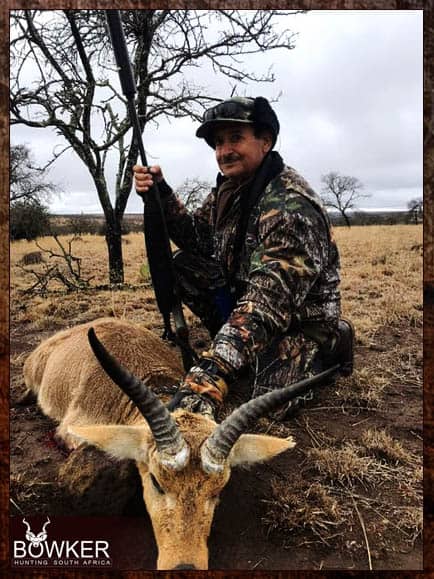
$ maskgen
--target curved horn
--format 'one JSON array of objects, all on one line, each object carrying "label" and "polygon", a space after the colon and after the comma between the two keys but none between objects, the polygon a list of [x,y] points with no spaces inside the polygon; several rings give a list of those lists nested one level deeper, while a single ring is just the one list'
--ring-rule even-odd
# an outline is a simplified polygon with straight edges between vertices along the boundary
[{"label": "curved horn", "polygon": [[238,439],[254,422],[310,388],[310,387],[336,371],[340,365],[336,365],[314,376],[262,395],[245,403],[233,412],[219,425],[205,442],[201,449],[202,465],[207,472],[213,472],[222,470],[232,448]]},{"label": "curved horn", "polygon": [[27,532],[31,532],[31,529],[29,524],[25,519],[25,518],[22,519],[23,525],[24,523],[27,527]]},{"label": "curved horn", "polygon": [[90,328],[88,332],[89,343],[96,357],[107,374],[134,403],[142,415],[148,423],[154,438],[161,461],[165,466],[177,470],[182,468],[186,465],[189,455],[189,449],[177,425],[164,405],[154,393],[147,387],[145,383],[136,377],[122,366],[106,349],[96,336],[94,329]]},{"label": "curved horn", "polygon": [[47,522],[43,524],[42,532],[44,533],[46,532],[46,528],[51,521],[50,520],[48,516],[47,517]]}]

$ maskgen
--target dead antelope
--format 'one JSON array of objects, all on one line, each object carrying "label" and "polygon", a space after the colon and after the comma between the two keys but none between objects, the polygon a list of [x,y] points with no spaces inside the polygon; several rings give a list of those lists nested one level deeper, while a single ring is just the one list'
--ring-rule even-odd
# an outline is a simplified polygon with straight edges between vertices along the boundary
[{"label": "dead antelope", "polygon": [[71,448],[82,442],[97,446],[113,457],[135,459],[142,480],[144,501],[151,519],[158,548],[157,569],[208,569],[207,541],[214,512],[221,491],[229,480],[232,467],[266,461],[296,445],[292,438],[284,439],[266,435],[244,434],[248,426],[292,397],[291,387],[269,393],[243,404],[219,425],[205,416],[178,409],[171,414],[156,393],[162,385],[178,381],[184,373],[173,349],[149,331],[129,322],[113,319],[102,319],[58,333],[42,343],[27,359],[24,369],[25,381],[29,390],[37,394],[39,403],[44,413],[60,422],[58,433]]}]

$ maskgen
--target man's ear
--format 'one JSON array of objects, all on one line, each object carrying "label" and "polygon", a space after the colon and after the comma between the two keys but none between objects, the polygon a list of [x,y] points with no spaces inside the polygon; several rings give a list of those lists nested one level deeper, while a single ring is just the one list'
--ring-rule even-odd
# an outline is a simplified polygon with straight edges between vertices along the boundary
[{"label": "man's ear", "polygon": [[265,130],[262,136],[263,142],[263,151],[265,155],[267,153],[272,149],[273,145],[273,138],[270,132]]},{"label": "man's ear", "polygon": [[235,444],[229,456],[230,466],[236,466],[245,465],[268,461],[284,451],[294,448],[296,443],[291,436],[285,439],[266,435],[245,434],[241,436]]},{"label": "man's ear", "polygon": [[113,425],[73,426],[68,426],[68,434],[79,442],[85,442],[101,449],[113,457],[123,459],[127,458],[147,463],[148,459],[148,453],[150,444],[149,429],[146,425],[137,426]]}]

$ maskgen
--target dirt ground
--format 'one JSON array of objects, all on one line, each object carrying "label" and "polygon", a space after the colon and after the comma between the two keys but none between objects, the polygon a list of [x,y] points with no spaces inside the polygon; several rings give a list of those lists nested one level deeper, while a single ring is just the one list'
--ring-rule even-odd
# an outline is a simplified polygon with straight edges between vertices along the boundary
[{"label": "dirt ground", "polygon": [[[209,542],[210,569],[280,569],[415,570],[423,568],[422,554],[422,326],[420,318],[408,314],[386,324],[378,324],[368,332],[361,326],[356,345],[356,367],[354,375],[318,389],[314,397],[289,420],[280,424],[262,418],[255,430],[281,436],[293,435],[297,442],[296,448],[274,459],[271,463],[246,470],[234,470],[217,508]],[[58,447],[53,439],[55,424],[41,413],[36,405],[21,406],[15,405],[24,391],[22,368],[25,358],[42,339],[65,327],[96,318],[92,289],[75,296],[68,294],[51,295],[51,302],[62,303],[66,312],[70,301],[75,300],[74,320],[46,314],[44,322],[36,322],[16,293],[13,298],[11,334],[11,515],[123,516],[126,541],[122,567],[154,569],[156,550],[149,521],[141,497],[140,483],[132,463],[114,465],[99,453],[85,457],[75,457]],[[82,461],[97,461],[105,475],[98,479],[98,485],[83,501],[73,502],[62,475]],[[158,333],[161,328],[152,298],[148,289],[136,297],[128,297],[130,310],[136,319],[153,319],[148,325]],[[197,323],[193,323],[193,343],[200,351],[206,344],[207,336]],[[116,301],[112,291],[98,292],[102,304]],[[135,538],[133,552],[127,539],[132,532]],[[229,409],[241,401],[236,397],[228,401]],[[119,479],[132,482],[126,491]],[[137,551],[137,545],[144,545],[143,551]],[[36,300],[31,307],[41,307]]]}]

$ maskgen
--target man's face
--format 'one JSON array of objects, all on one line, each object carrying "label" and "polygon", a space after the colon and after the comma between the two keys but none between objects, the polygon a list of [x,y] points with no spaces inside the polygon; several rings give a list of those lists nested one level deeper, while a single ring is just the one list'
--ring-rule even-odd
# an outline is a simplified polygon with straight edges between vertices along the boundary
[{"label": "man's face", "polygon": [[225,176],[241,182],[251,177],[261,163],[264,157],[271,148],[272,144],[271,136],[267,134],[260,137],[256,137],[252,126],[235,123],[229,123],[216,129],[214,133],[214,138],[216,158],[220,170]]}]

